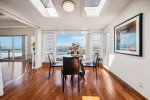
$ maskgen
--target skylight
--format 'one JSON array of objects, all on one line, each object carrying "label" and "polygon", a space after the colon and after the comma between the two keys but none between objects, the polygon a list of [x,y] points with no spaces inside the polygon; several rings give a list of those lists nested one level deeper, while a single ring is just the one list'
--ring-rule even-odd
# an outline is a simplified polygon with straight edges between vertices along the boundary
[{"label": "skylight", "polygon": [[[107,0],[94,0],[92,1],[96,3],[90,3],[93,5],[88,5],[90,4],[86,2],[89,2],[89,0],[85,0],[84,14],[86,16],[91,17],[95,17],[99,16],[100,13],[104,5]],[[98,3],[98,7],[97,5]]]},{"label": "skylight", "polygon": [[31,2],[42,15],[42,16],[47,17],[59,17],[57,12],[51,0],[30,0]]}]

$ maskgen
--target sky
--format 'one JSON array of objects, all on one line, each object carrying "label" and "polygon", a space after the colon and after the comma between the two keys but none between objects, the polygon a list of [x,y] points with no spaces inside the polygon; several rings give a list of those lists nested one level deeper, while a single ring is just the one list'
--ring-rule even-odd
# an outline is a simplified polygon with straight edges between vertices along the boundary
[{"label": "sky", "polygon": [[75,34],[58,34],[56,38],[57,44],[57,46],[69,46],[73,44],[71,43],[77,43],[81,46],[79,47],[85,47],[85,34],[79,33]]},{"label": "sky", "polygon": [[[0,37],[0,45],[1,49],[12,49],[12,36],[2,36],[4,37]],[[21,49],[22,47],[22,36],[14,36],[14,45],[15,49]]]}]

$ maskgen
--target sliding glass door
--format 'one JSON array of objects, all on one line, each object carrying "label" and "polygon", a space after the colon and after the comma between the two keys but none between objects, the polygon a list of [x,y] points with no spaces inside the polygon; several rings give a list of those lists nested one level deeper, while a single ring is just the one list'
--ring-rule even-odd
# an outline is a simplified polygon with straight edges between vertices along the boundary
[{"label": "sliding glass door", "polygon": [[13,59],[12,56],[12,50],[13,52],[12,45],[12,37],[7,36],[3,36],[1,37],[0,38],[0,59],[7,60]]},{"label": "sliding glass door", "polygon": [[23,60],[24,58],[24,42],[25,44],[24,39],[25,36],[0,36],[0,60],[3,61],[11,61],[18,60],[16,61]]},{"label": "sliding glass door", "polygon": [[23,50],[22,46],[24,45],[22,43],[23,39],[22,41],[23,37],[21,36],[16,36],[12,39],[14,39],[14,47],[13,45],[14,49],[14,60],[21,59],[22,59],[23,55],[23,51],[22,53]]}]

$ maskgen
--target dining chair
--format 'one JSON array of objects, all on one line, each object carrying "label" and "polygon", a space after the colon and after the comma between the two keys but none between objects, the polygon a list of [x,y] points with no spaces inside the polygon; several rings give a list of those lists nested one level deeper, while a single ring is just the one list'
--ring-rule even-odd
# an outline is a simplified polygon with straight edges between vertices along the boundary
[{"label": "dining chair", "polygon": [[63,75],[62,78],[63,83],[62,81],[63,85],[63,93],[64,91],[64,80],[67,74],[68,75],[72,75],[70,76],[77,75],[78,75],[78,91],[80,91],[80,87],[79,76],[79,71],[80,73],[79,69],[80,71],[79,64],[79,57],[63,57],[63,67],[62,74]]},{"label": "dining chair", "polygon": [[61,67],[62,70],[63,63],[61,62],[55,62],[53,53],[48,53],[49,63],[49,75],[48,79],[50,79],[50,76],[51,68],[53,68],[53,72],[54,72],[54,68],[57,67]]},{"label": "dining chair", "polygon": [[97,79],[97,67],[99,67],[99,62],[100,58],[99,57],[99,53],[95,53],[93,57],[93,59],[92,63],[86,63],[88,62],[84,63],[83,62],[84,59],[81,59],[80,63],[82,68],[86,67],[90,67],[93,68],[93,73],[95,70],[96,76]]}]

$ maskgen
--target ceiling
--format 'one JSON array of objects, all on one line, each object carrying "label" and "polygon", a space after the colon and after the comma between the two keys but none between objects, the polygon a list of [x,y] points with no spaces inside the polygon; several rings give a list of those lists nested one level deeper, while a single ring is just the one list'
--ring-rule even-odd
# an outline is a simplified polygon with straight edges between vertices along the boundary
[{"label": "ceiling", "polygon": [[1,13],[0,14],[0,28],[17,28],[30,27],[28,26],[27,25],[20,22],[16,20],[5,15]]},{"label": "ceiling", "polygon": [[[128,4],[132,2],[134,0],[107,0],[107,1],[104,6],[98,17],[87,17],[83,16],[83,9],[84,5],[88,6],[95,6],[97,4],[92,4],[91,0],[86,0],[88,1],[85,5],[85,1],[83,0],[72,0],[75,4],[75,10],[73,13],[69,13],[65,12],[62,8],[62,2],[65,0],[52,0],[53,3],[59,15],[59,17],[58,18],[50,17],[43,17],[38,11],[31,3],[30,0],[2,0],[0,1],[9,7],[13,10],[21,15],[35,25],[39,27],[43,30],[83,30],[101,30],[103,29],[113,22],[121,12],[122,10],[126,8]],[[99,2],[101,0],[93,0]],[[90,1],[91,3],[91,5],[90,5]],[[1,17],[0,19],[1,21]],[[5,21],[5,18],[4,19]]]}]

